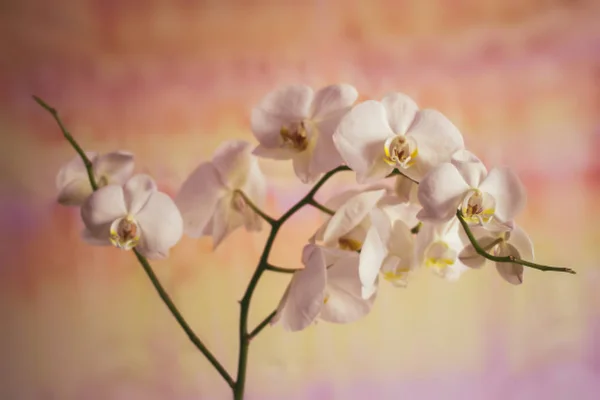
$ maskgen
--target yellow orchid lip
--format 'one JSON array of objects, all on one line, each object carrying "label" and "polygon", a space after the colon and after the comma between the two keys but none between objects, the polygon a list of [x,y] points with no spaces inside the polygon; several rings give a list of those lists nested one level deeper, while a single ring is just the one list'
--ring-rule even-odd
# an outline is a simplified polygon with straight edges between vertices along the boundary
[{"label": "yellow orchid lip", "polygon": [[418,156],[418,149],[414,140],[401,135],[397,135],[387,139],[384,144],[384,155],[383,159],[388,165],[397,167],[408,168],[414,165],[416,161],[416,157]]},{"label": "yellow orchid lip", "polygon": [[472,189],[469,194],[465,197],[461,206],[461,211],[466,221],[477,224],[486,224],[492,220],[495,214],[495,201],[489,194],[484,193],[477,189]]},{"label": "yellow orchid lip", "polygon": [[292,127],[282,126],[280,130],[280,136],[283,141],[283,146],[299,151],[303,151],[307,149],[309,142],[308,137],[308,133],[306,127],[305,121],[301,121],[297,124],[293,124]]}]

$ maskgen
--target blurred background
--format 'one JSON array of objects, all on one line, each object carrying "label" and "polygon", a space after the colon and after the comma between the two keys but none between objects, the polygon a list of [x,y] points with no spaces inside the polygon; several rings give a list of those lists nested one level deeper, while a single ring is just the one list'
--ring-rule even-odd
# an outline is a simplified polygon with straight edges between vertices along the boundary
[{"label": "blurred background", "polygon": [[[527,270],[523,286],[514,287],[500,279],[492,265],[450,284],[423,270],[404,291],[384,284],[370,316],[344,327],[322,323],[295,334],[270,326],[253,342],[250,352],[247,399],[598,399],[600,390],[600,271],[598,263],[600,232],[600,3],[593,0],[521,0],[325,1],[59,0],[0,0],[0,226],[0,398],[8,400],[96,400],[229,399],[230,390],[176,324],[131,253],[86,245],[78,236],[82,227],[77,210],[57,205],[54,179],[59,168],[75,155],[48,114],[30,99],[35,93],[59,110],[65,123],[86,150],[106,152],[122,148],[136,153],[137,171],[152,174],[166,193],[174,194],[189,173],[227,138],[254,140],[249,129],[249,111],[269,90],[293,82],[317,87],[345,81],[357,87],[363,99],[378,99],[391,90],[408,93],[424,108],[438,108],[462,130],[468,147],[491,165],[509,165],[519,173],[528,189],[528,206],[518,221],[534,240],[538,262],[576,268],[576,276]],[[233,374],[236,368],[238,304],[263,247],[267,232],[254,235],[238,230],[214,253],[211,238],[181,240],[168,259],[152,265],[190,324]],[[299,268],[301,248],[323,219],[315,210],[305,209],[280,234],[270,260],[277,265]],[[310,189],[295,178],[290,163],[260,162],[269,178],[268,213],[277,217]],[[260,322],[277,304],[291,276],[266,273],[252,304],[250,326]],[[335,178],[319,194],[324,200],[353,181],[348,172]]]}]

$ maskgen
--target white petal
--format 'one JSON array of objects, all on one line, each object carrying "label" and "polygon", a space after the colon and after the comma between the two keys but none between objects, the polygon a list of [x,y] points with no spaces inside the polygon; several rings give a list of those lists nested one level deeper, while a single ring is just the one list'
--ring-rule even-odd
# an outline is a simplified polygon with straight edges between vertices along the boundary
[{"label": "white petal", "polygon": [[295,174],[301,181],[303,183],[307,184],[316,181],[321,174],[319,173],[315,173],[311,170],[312,158],[312,152],[310,148],[307,148],[306,150],[296,154],[292,161]]},{"label": "white petal", "polygon": [[240,189],[246,182],[250,168],[257,163],[257,159],[252,153],[252,145],[246,141],[238,140],[229,140],[222,143],[216,150],[213,156],[212,163],[215,167],[223,184],[231,190]]},{"label": "white petal", "polygon": [[251,128],[253,133],[260,143],[266,147],[278,147],[281,139],[280,134],[281,128],[285,125],[295,122],[299,122],[309,116],[310,108],[314,95],[313,91],[310,87],[303,85],[291,85],[276,90],[266,95],[252,111],[251,118]]},{"label": "white petal", "polygon": [[141,232],[139,245],[137,246],[141,254],[149,258],[155,259],[166,258],[170,249],[180,240],[183,233],[183,221],[180,212],[171,198],[167,195],[161,192],[153,192],[143,207],[135,217],[139,225]]},{"label": "white petal", "polygon": [[359,258],[357,254],[352,254],[340,259],[332,266],[327,271],[327,286],[326,291],[328,296],[326,301],[321,310],[320,318],[326,321],[334,323],[348,323],[353,322],[365,316],[370,311],[376,296],[372,296],[367,300],[363,299],[361,293],[361,283],[359,279],[358,268]]},{"label": "white petal", "polygon": [[453,154],[451,162],[459,171],[468,185],[473,188],[478,188],[480,184],[487,175],[487,169],[480,159],[478,158],[472,153],[462,148]]},{"label": "white petal", "polygon": [[420,183],[418,191],[418,198],[423,208],[416,216],[423,221],[442,222],[450,220],[456,213],[458,206],[469,189],[469,187],[455,166],[449,163],[444,163],[433,169]]},{"label": "white petal", "polygon": [[312,103],[312,110],[311,115],[313,120],[318,121],[329,118],[334,114],[347,111],[354,103],[358,97],[358,92],[354,87],[348,84],[337,84],[328,86],[321,89],[316,92]]},{"label": "white petal", "polygon": [[389,199],[385,197],[379,204],[380,209],[387,215],[389,220],[393,222],[398,220],[403,222],[406,225],[412,228],[413,226],[417,225],[419,221],[417,215],[421,208],[419,205],[410,203],[393,204],[387,204],[383,200]]},{"label": "white petal", "polygon": [[394,135],[387,121],[387,117],[384,106],[379,102],[370,100],[357,105],[347,114],[342,119],[333,137],[334,143],[340,154],[348,166],[357,173],[357,180],[361,183],[371,182],[383,178],[392,171],[393,167],[387,165],[383,160],[385,154],[384,149],[385,140]]},{"label": "white petal", "polygon": [[[521,265],[513,263],[504,263],[496,262],[496,268],[501,277],[508,282],[514,285],[519,285],[523,283],[523,277],[524,267]],[[520,258],[519,252],[512,244],[506,243],[501,243],[499,246],[498,256],[509,256],[511,255],[515,257]]]},{"label": "white petal", "polygon": [[98,156],[93,163],[94,172],[96,180],[99,184],[117,184],[122,185],[132,176],[134,169],[134,157],[132,153],[121,151],[117,151]]},{"label": "white petal", "polygon": [[376,205],[379,200],[384,196],[387,190],[381,189],[382,190],[371,191],[360,193],[349,200],[337,210],[330,220],[323,235],[324,242],[328,245],[337,242],[339,238],[361,223],[363,220]]},{"label": "white petal", "polygon": [[511,231],[509,236],[508,243],[514,246],[519,253],[519,257],[525,260],[530,261],[534,261],[534,253],[533,244],[531,240],[527,234],[523,229],[516,225],[512,231]]},{"label": "white petal", "polygon": [[85,175],[78,179],[74,179],[61,188],[58,197],[58,203],[65,206],[80,206],[93,191],[87,175]]},{"label": "white petal", "polygon": [[243,214],[233,209],[231,204],[232,200],[232,195],[228,195],[221,198],[215,207],[212,222],[213,250],[216,250],[223,240],[231,233],[245,224],[244,218]]},{"label": "white petal", "polygon": [[371,227],[368,231],[360,253],[359,268],[359,278],[362,285],[362,297],[366,299],[371,297],[375,293],[377,278],[383,262],[387,255],[386,238],[381,238],[381,233],[389,232],[391,228],[384,214],[379,209],[374,209],[371,213],[371,219],[372,223]]},{"label": "white petal", "polygon": [[216,168],[210,163],[202,163],[193,171],[183,184],[175,199],[175,202],[180,211],[184,221],[184,232],[191,237],[197,238],[206,234],[204,230],[211,219],[218,201],[226,192],[219,178]]},{"label": "white petal", "polygon": [[405,222],[401,220],[394,220],[391,230],[391,240],[388,241],[387,245],[389,254],[394,255],[399,258],[398,268],[406,269],[415,269],[416,263],[414,241],[413,236],[410,230],[411,228],[405,224]]},{"label": "white petal", "polygon": [[[472,244],[467,244],[459,254],[458,258],[462,263],[471,268],[480,268],[485,265],[487,259],[478,254]],[[481,247],[485,249],[489,247],[495,240],[492,236],[485,236],[477,239],[478,243]],[[488,253],[491,253],[491,249],[487,249]]]},{"label": "white petal", "polygon": [[294,273],[290,283],[277,309],[276,314],[272,320],[271,324],[281,323],[285,330],[294,331],[298,331],[304,329],[314,321],[320,312],[324,302],[326,285],[326,271],[324,257],[322,251],[314,246],[312,246],[306,260],[305,268]]},{"label": "white petal", "polygon": [[[56,177],[56,186],[59,193],[58,198],[59,203],[66,206],[80,206],[92,192],[92,190],[84,163],[78,155],[62,166]],[[97,157],[97,153],[93,152],[85,152],[86,156],[92,161]]]},{"label": "white petal", "polygon": [[458,150],[464,148],[464,143],[463,138],[459,130],[442,114],[435,110],[421,110],[417,115],[407,134],[417,142],[418,152],[414,166],[406,170],[405,173],[412,178],[418,180],[422,179],[431,169],[442,163],[450,161],[452,155]]},{"label": "white petal", "polygon": [[407,202],[418,203],[417,193],[418,189],[418,185],[413,181],[407,177],[403,175],[399,175],[395,178],[394,185],[394,194],[400,202]]},{"label": "white petal", "polygon": [[381,102],[385,108],[389,124],[393,132],[398,135],[405,135],[413,122],[419,109],[418,105],[407,95],[400,93],[390,93],[383,98]]},{"label": "white petal", "polygon": [[90,195],[81,207],[81,213],[82,219],[87,229],[92,232],[93,236],[97,238],[105,237],[109,238],[110,224],[117,219],[126,216],[127,212],[123,190],[122,186],[114,185],[109,185],[99,189]]},{"label": "white petal", "polygon": [[266,147],[260,144],[251,152],[256,156],[262,158],[277,160],[288,160],[293,158],[297,153],[295,150],[288,148],[273,147],[273,148]]},{"label": "white petal", "polygon": [[[252,202],[254,204],[262,210],[265,206],[266,202],[267,188],[267,184],[266,179],[260,168],[257,160],[254,157],[248,168],[246,182],[241,188],[241,189]],[[262,226],[262,218],[249,208],[246,206],[244,218],[246,229],[250,231],[260,231]]]},{"label": "white petal", "polygon": [[321,121],[315,125],[315,129],[317,130],[316,141],[311,162],[311,170],[317,173],[324,173],[343,164],[344,162],[333,142],[333,134],[337,128],[342,117],[345,115],[346,111],[343,113],[338,113],[326,119]]},{"label": "white petal", "polygon": [[155,182],[149,175],[143,174],[138,174],[128,180],[123,187],[123,191],[126,205],[129,214],[136,215],[144,206],[149,199],[151,195],[157,191],[157,187]]},{"label": "white petal", "polygon": [[514,218],[524,208],[526,201],[526,193],[523,185],[516,174],[511,170],[507,168],[494,168],[489,173],[478,189],[489,194],[496,200],[495,215],[500,221],[505,222]]}]

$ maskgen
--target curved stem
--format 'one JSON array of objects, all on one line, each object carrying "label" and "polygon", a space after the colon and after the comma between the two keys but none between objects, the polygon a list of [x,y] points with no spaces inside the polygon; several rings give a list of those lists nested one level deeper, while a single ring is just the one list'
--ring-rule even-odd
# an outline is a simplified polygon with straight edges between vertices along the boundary
[{"label": "curved stem", "polygon": [[133,250],[140,264],[141,264],[160,297],[163,301],[184,331],[190,340],[204,355],[213,366],[225,380],[230,387],[233,388],[235,383],[229,374],[216,358],[196,335],[181,314],[161,284],[147,260],[134,248]]},{"label": "curved stem", "polygon": [[576,272],[570,268],[542,265],[520,259],[513,256],[496,256],[488,253],[478,242],[464,218],[461,211],[459,209],[456,214],[464,230],[477,253],[481,256],[492,261],[498,262],[519,264],[525,266],[543,271],[561,272],[575,274]]},{"label": "curved stem", "polygon": [[332,215],[336,212],[326,207],[320,203],[313,199],[311,199],[311,200],[308,204],[327,214]]},{"label": "curved stem", "polygon": [[236,383],[233,391],[235,400],[242,400],[244,395],[249,345],[252,336],[252,332],[256,334],[266,326],[270,320],[270,317],[259,324],[260,330],[255,330],[248,333],[248,316],[252,296],[257,285],[264,271],[269,269],[268,258],[274,242],[279,230],[284,223],[299,210],[306,205],[311,203],[317,191],[335,174],[342,171],[348,171],[351,169],[346,166],[340,166],[326,173],[301,200],[300,200],[278,219],[271,222],[271,230],[257,266],[240,303],[241,307],[240,314],[238,367]]},{"label": "curved stem", "polygon": [[275,222],[275,219],[269,216],[265,213],[249,199],[247,195],[242,191],[236,188],[235,193],[239,194],[244,200],[245,204],[249,206],[252,210],[262,218],[268,223],[272,226]]},{"label": "curved stem", "polygon": [[296,269],[286,268],[275,266],[271,264],[267,264],[265,267],[265,269],[270,271],[282,273],[290,273],[292,274],[301,269]]},{"label": "curved stem", "polygon": [[[133,251],[139,262],[148,276],[159,295],[179,324],[192,342],[204,355],[224,379],[232,389],[235,383],[229,374],[216,358],[196,335],[187,323],[161,284],[151,267],[147,259],[143,256],[134,247]],[[80,146],[66,129],[63,124],[56,110],[51,107],[37,96],[33,96],[34,100],[51,114],[58,124],[64,136],[81,158],[86,168],[91,187],[95,192],[98,188],[94,175],[92,164]]]},{"label": "curved stem", "polygon": [[37,103],[51,114],[57,123],[62,132],[62,133],[65,138],[71,145],[80,156],[85,166],[91,186],[94,191],[98,189],[98,185],[97,185],[93,171],[93,167],[92,163],[87,156],[83,150],[66,129],[59,116],[57,111],[46,103],[40,98],[34,95],[33,98]]}]

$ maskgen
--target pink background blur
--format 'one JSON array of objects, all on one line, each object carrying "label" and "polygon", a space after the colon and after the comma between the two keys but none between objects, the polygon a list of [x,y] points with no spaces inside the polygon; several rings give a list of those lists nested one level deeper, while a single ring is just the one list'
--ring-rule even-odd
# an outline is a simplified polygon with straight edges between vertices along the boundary
[{"label": "pink background blur", "polygon": [[[533,238],[538,262],[575,267],[578,276],[526,271],[524,285],[515,288],[501,280],[491,265],[450,284],[424,271],[403,291],[384,284],[372,314],[349,327],[321,323],[295,335],[270,326],[253,343],[250,353],[247,399],[600,399],[600,271],[598,266],[600,227],[600,9],[599,1],[503,0],[363,1],[231,1],[5,0],[0,3],[0,181],[0,400],[96,400],[229,399],[230,390],[175,323],[131,253],[86,245],[78,237],[81,226],[77,210],[57,206],[54,179],[59,167],[75,155],[48,114],[29,97],[35,93],[57,108],[84,149],[106,152],[122,148],[136,153],[137,170],[154,175],[163,190],[174,194],[189,172],[227,138],[254,140],[249,129],[249,111],[266,92],[287,83],[305,83],[315,87],[344,81],[357,86],[362,99],[379,98],[389,91],[406,92],[423,107],[441,109],[463,132],[467,145],[490,165],[510,164],[528,186],[529,206],[518,221]],[[195,330],[233,374],[236,366],[238,304],[265,241],[266,233],[252,235],[239,230],[213,254],[210,238],[181,240],[168,260],[153,263],[155,270]],[[322,219],[316,211],[306,209],[282,231],[271,258],[274,264],[299,268],[300,249]],[[288,163],[261,162],[270,184],[267,212],[278,216],[309,189],[296,180]],[[267,273],[252,304],[251,327],[277,305],[290,276]],[[333,180],[319,195],[323,200],[353,180],[350,173]]]}]

